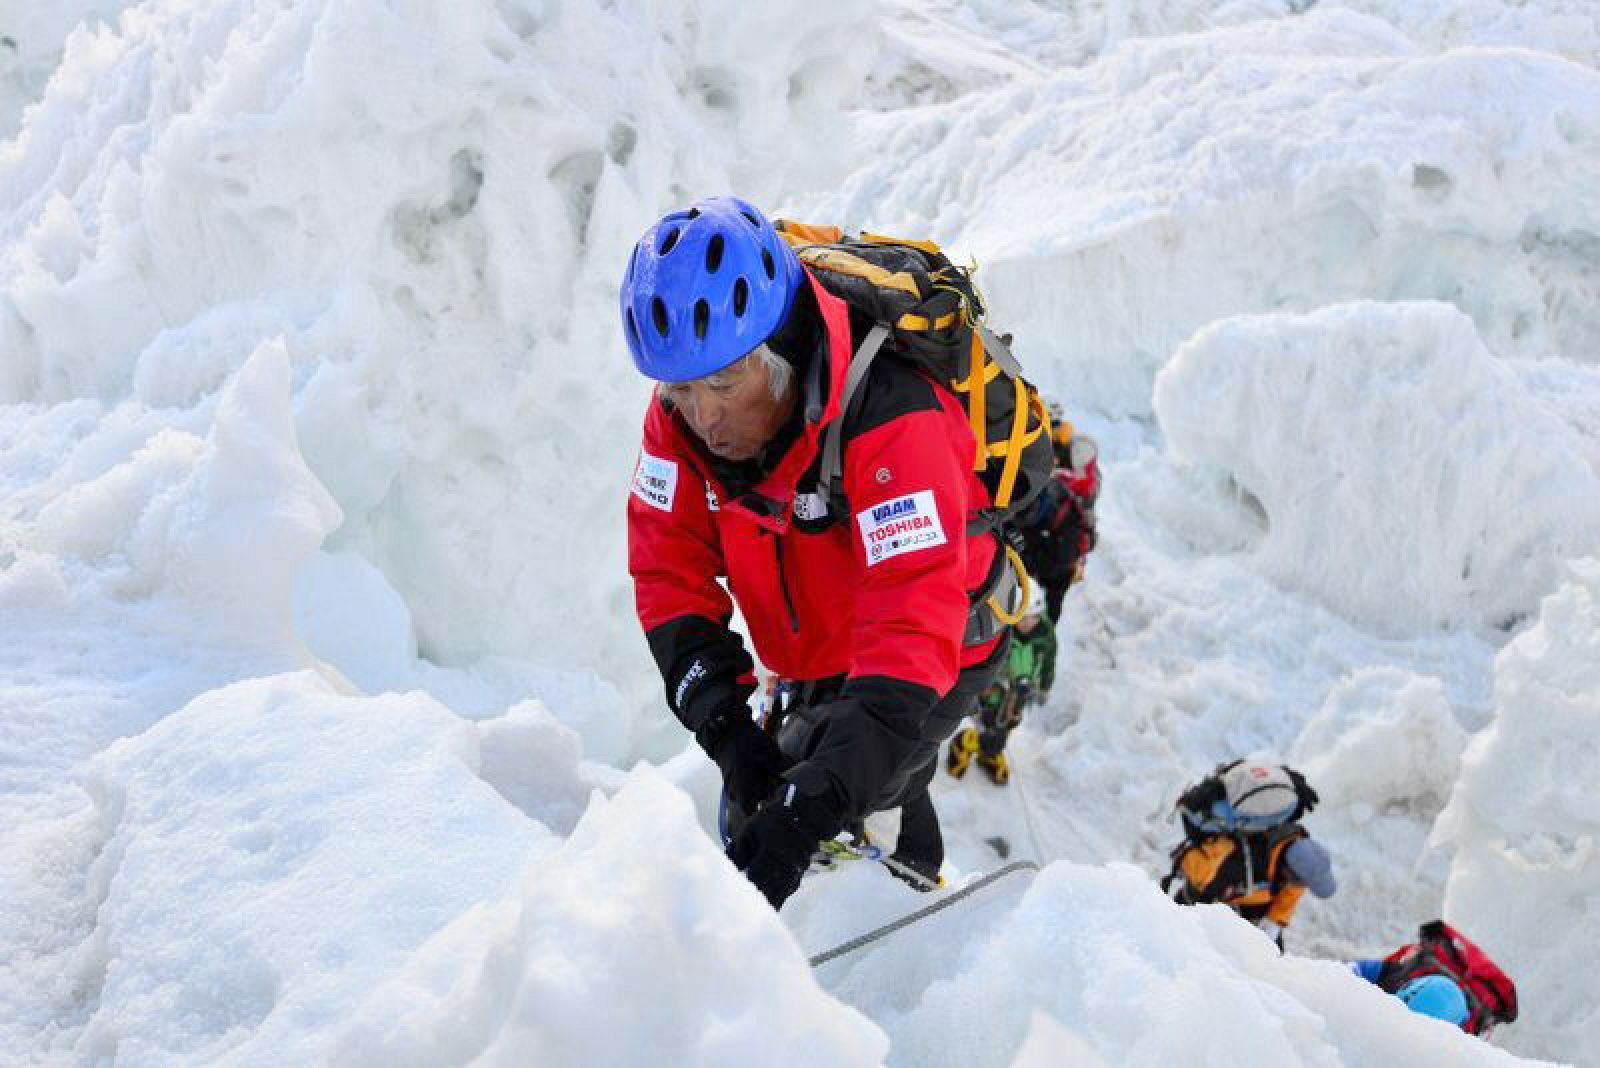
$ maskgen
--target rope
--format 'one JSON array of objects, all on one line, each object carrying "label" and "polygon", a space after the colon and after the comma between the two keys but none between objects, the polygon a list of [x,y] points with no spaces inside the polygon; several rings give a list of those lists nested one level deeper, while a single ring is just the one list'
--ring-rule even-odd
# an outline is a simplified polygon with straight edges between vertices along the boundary
[{"label": "rope", "polygon": [[1018,798],[1023,815],[1025,827],[1033,848],[1033,855],[1040,864],[1048,863],[1050,859],[1043,847],[1042,839],[1033,815],[1033,810],[1023,781],[1013,777],[1011,784]]},{"label": "rope", "polygon": [[1031,861],[1016,861],[985,875],[956,891],[891,923],[881,926],[808,959],[810,966],[814,968],[864,947],[944,909],[1011,874],[1024,870],[1039,871],[1039,865]]},{"label": "rope", "polygon": [[1118,670],[1118,664],[1113,648],[1116,638],[1104,614],[1092,598],[1085,596],[1082,600],[1091,613],[1107,640],[1101,648],[1109,661],[1112,670]]}]

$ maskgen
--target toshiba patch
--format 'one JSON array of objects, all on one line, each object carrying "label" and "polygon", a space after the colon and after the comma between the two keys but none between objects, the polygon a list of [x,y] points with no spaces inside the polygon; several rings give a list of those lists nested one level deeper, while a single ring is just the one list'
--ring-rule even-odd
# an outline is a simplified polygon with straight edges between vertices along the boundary
[{"label": "toshiba patch", "polygon": [[886,501],[857,513],[856,518],[861,531],[867,565],[871,566],[901,554],[946,544],[946,540],[931,489]]},{"label": "toshiba patch", "polygon": [[633,494],[647,504],[664,511],[672,512],[674,502],[678,475],[678,466],[675,462],[653,456],[647,452],[641,451],[633,482]]}]

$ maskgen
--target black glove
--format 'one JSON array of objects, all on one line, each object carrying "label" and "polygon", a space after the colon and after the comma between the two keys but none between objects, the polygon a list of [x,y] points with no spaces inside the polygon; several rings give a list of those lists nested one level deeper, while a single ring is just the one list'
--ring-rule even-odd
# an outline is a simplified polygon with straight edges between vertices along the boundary
[{"label": "black glove", "polygon": [[753,810],[757,803],[772,793],[787,762],[774,741],[754,724],[745,705],[737,704],[721,709],[710,717],[704,727],[694,736],[721,772],[728,797],[744,811]]},{"label": "black glove", "polygon": [[727,849],[727,856],[750,880],[776,910],[797,890],[819,842],[836,834],[843,827],[843,819],[824,797],[803,795],[793,783],[782,783],[774,794],[747,823]]}]

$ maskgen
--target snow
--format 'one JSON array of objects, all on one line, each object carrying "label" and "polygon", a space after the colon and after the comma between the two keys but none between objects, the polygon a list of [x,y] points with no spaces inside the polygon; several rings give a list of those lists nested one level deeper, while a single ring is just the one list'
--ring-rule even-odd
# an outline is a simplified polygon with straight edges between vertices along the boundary
[{"label": "snow", "polygon": [[1600,935],[1600,801],[1592,769],[1600,736],[1600,559],[1576,562],[1569,580],[1543,601],[1536,625],[1507,645],[1495,660],[1495,709],[1493,722],[1473,740],[1437,835],[1455,847],[1444,906],[1516,979],[1529,1037],[1518,1044],[1537,1056],[1568,1057],[1576,1050],[1591,1051],[1600,1019],[1588,982],[1589,956]]},{"label": "snow", "polygon": [[[1582,1063],[1600,1056],[1588,957],[1600,939],[1593,766],[1600,681],[1600,14],[1585,0],[954,0],[832,3],[275,0],[65,0],[0,18],[0,243],[0,820],[0,1060],[18,1064],[875,1063],[1513,1063],[1515,1054]],[[869,861],[813,878],[775,915],[713,845],[716,774],[664,710],[622,569],[622,503],[645,395],[615,331],[615,283],[630,243],[660,211],[726,189],[790,215],[935,238],[967,258],[1027,367],[1103,447],[1102,543],[1066,606],[1057,689],[1012,739],[1013,786],[938,779],[953,894],[1007,859],[1038,862],[903,930],[814,970],[805,959],[929,904]],[[1225,909],[1172,907],[1154,886],[1177,834],[1171,802],[1214,763],[1242,755],[1291,760],[1323,796],[1306,825],[1333,857],[1340,893],[1301,905],[1283,956]],[[1519,981],[1523,1018],[1484,1043],[1414,1016],[1338,963],[1388,952],[1440,914],[1478,941]]]},{"label": "snow", "polygon": [[727,863],[700,828],[684,794],[654,775],[639,772],[610,801],[596,801],[555,854],[534,859],[510,895],[490,898],[430,941],[412,963],[374,991],[331,1049],[338,1064],[526,1064],[530,1050],[553,1063],[737,1064],[765,1061],[865,1065],[880,1063],[889,1043],[871,1021],[827,996],[814,982],[804,959],[754,888],[729,874]]},{"label": "snow", "polygon": [[1376,633],[1406,633],[1452,625],[1504,625],[1532,612],[1539,595],[1553,585],[1563,560],[1600,550],[1600,476],[1584,459],[1574,434],[1541,408],[1486,348],[1467,317],[1449,305],[1390,302],[1331,306],[1307,316],[1232,317],[1204,328],[1181,346],[1157,378],[1152,399],[1172,456],[1216,468],[1235,485],[1260,529],[1251,553],[1261,571],[1283,586],[1302,589]]},{"label": "snow", "polygon": [[[505,803],[476,773],[475,729],[421,695],[353,699],[340,695],[312,673],[247,681],[206,694],[136,739],[121,741],[91,767],[87,783],[106,837],[96,865],[110,874],[96,904],[97,970],[88,998],[94,1007],[75,1052],[90,1060],[113,1057],[135,1063],[229,1057],[313,1061],[321,1032],[337,1026],[377,978],[405,959],[433,930],[508,882],[529,858],[553,849],[552,834]],[[422,793],[437,799],[426,812],[410,810],[408,799]],[[410,864],[391,862],[401,852],[412,853]],[[408,809],[403,824],[387,816]]]},{"label": "snow", "polygon": [[1007,323],[1042,383],[1109,414],[1148,415],[1152,379],[1176,347],[1202,326],[1238,314],[1308,310],[1346,300],[1446,300],[1467,313],[1496,355],[1593,361],[1599,337],[1592,235],[1600,230],[1595,138],[1600,132],[1600,72],[1548,54],[1470,48],[1429,55],[1388,21],[1320,4],[1303,16],[1145,41],[1114,50],[1099,63],[970,93],[945,105],[873,117],[862,125],[857,148],[866,164],[808,211],[894,232],[929,233],[975,257],[996,318]]}]

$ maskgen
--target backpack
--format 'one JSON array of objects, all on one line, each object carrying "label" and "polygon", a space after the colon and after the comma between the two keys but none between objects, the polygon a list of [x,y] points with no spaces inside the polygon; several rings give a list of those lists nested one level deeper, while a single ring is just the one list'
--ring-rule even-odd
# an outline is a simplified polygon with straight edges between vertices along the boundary
[{"label": "backpack", "polygon": [[[956,395],[966,409],[977,447],[972,466],[989,491],[993,503],[970,525],[969,532],[1000,531],[1040,495],[1055,465],[1050,419],[1039,392],[1028,383],[1005,341],[982,324],[985,308],[971,278],[971,270],[953,264],[935,243],[865,234],[850,237],[837,227],[808,225],[780,219],[774,226],[824,288],[874,324],[852,356],[844,385],[842,415],[849,415],[872,362],[883,349],[929,375]],[[824,431],[818,493],[831,503],[842,476],[842,418]]]},{"label": "backpack", "polygon": [[1293,843],[1310,835],[1300,824],[1288,823],[1260,833],[1212,834],[1196,840],[1186,839],[1172,854],[1173,868],[1161,885],[1180,904],[1222,903],[1231,906],[1252,923],[1268,913],[1277,894],[1292,883],[1283,876],[1284,857]]},{"label": "backpack", "polygon": [[1298,821],[1318,803],[1318,796],[1300,772],[1279,764],[1238,760],[1218,765],[1209,776],[1187,789],[1174,805],[1186,837],[1171,851],[1172,868],[1160,885],[1182,903],[1220,901],[1248,909],[1265,906],[1277,884],[1282,857],[1295,840],[1308,836]]},{"label": "backpack", "polygon": [[1219,765],[1205,779],[1186,790],[1174,807],[1190,839],[1214,834],[1259,833],[1298,821],[1315,807],[1320,799],[1301,773],[1284,765],[1238,760]]},{"label": "backpack", "polygon": [[1092,462],[1089,471],[1081,476],[1067,469],[1058,468],[1037,498],[1018,522],[1024,546],[1023,555],[1030,573],[1047,587],[1067,586],[1081,578],[1084,557],[1094,548],[1097,538],[1094,503],[1098,493],[1098,468]]},{"label": "backpack", "polygon": [[1470,1013],[1462,1028],[1473,1035],[1481,1035],[1497,1024],[1514,1022],[1518,1014],[1515,984],[1481,949],[1441,919],[1420,926],[1418,942],[1401,948],[1384,960],[1378,981],[1380,987],[1392,994],[1411,980],[1430,974],[1442,974],[1456,982],[1466,996]]}]

